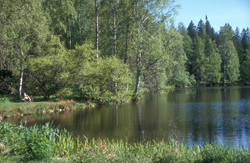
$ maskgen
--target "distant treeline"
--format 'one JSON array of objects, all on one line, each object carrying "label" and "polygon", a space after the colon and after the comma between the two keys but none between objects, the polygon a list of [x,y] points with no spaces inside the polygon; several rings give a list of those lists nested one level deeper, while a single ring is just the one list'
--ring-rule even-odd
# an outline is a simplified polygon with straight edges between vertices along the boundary
[{"label": "distant treeline", "polygon": [[220,83],[225,83],[229,84],[237,82],[250,82],[250,63],[249,28],[243,29],[241,33],[237,27],[234,32],[229,24],[223,25],[218,33],[212,28],[207,18],[205,23],[201,20],[197,27],[191,22],[187,29],[181,22],[176,29],[173,24],[179,5],[174,4],[174,0],[161,0],[157,1],[151,0],[125,0],[121,1],[115,0],[27,0],[23,1],[17,0],[8,1],[0,0],[0,27],[0,70],[11,72],[9,76],[0,77],[0,94],[16,93],[20,99],[24,90],[31,95],[41,95],[48,99],[52,94],[58,97],[72,96],[101,102],[114,101],[124,101],[139,95],[145,91],[157,92],[163,91],[169,86],[181,86],[207,84],[212,85]]}]

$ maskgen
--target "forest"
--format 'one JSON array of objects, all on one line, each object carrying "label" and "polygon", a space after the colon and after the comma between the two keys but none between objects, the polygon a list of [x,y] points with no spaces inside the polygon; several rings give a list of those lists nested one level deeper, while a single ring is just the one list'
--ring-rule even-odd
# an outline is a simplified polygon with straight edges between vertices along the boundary
[{"label": "forest", "polygon": [[205,20],[200,20],[196,27],[192,20],[187,28],[180,22],[178,27],[174,27],[174,19],[180,7],[174,0],[51,0],[0,0],[0,23],[1,27],[0,34],[0,95],[12,94],[21,99],[24,91],[33,96],[42,96],[48,100],[52,95],[60,98],[69,97],[78,97],[82,99],[93,100],[103,104],[113,100],[119,102],[139,97],[145,92],[157,93],[163,92],[171,87],[198,86],[204,85],[209,86],[220,86],[236,84],[250,84],[250,32],[248,26],[240,32],[238,27],[234,30],[228,23],[222,24],[219,31],[215,31],[208,20],[209,16],[204,15]]}]

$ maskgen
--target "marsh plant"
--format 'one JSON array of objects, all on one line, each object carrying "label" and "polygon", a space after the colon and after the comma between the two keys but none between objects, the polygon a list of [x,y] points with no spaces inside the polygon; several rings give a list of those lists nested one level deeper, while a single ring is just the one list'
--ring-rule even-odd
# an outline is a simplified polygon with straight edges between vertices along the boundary
[{"label": "marsh plant", "polygon": [[59,128],[47,123],[46,125],[42,126],[35,125],[29,128],[5,122],[0,122],[0,157],[2,162],[18,162],[22,161],[25,162],[29,161],[30,162],[38,160],[45,162],[76,162],[80,163],[85,162],[162,162],[190,162],[194,163],[213,162],[250,162],[250,154],[248,150],[242,147],[237,147],[214,144],[205,144],[201,146],[195,145],[190,147],[173,139],[166,141],[150,141],[142,143],[138,142],[139,143],[130,144],[126,142],[106,139],[91,140],[84,136],[82,138],[78,137],[75,137],[65,129],[59,129]]}]

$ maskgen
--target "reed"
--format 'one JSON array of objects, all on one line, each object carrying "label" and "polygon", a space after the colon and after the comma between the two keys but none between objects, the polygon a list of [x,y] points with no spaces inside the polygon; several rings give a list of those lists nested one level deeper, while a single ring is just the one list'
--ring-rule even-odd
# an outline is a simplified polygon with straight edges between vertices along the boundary
[{"label": "reed", "polygon": [[13,162],[27,161],[32,162],[38,161],[39,162],[116,162],[189,162],[193,163],[212,162],[250,162],[250,154],[248,150],[242,147],[238,147],[206,143],[200,146],[196,145],[189,147],[185,143],[180,143],[173,139],[166,141],[151,141],[143,143],[138,143],[130,144],[126,142],[104,139],[89,139],[84,136],[82,137],[75,137],[65,129],[60,129],[57,127],[53,127],[53,124],[47,124],[43,126],[35,125],[29,128],[5,122],[0,122],[0,157],[3,162],[10,160]]}]

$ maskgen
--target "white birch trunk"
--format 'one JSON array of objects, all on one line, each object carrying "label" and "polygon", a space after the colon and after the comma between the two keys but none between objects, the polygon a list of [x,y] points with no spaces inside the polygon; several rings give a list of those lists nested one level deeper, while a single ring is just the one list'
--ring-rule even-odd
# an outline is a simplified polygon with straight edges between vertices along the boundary
[{"label": "white birch trunk", "polygon": [[68,26],[69,30],[69,48],[72,49],[72,44],[71,41],[72,43],[71,38],[71,31],[70,27],[71,29],[70,22],[70,18],[68,18],[69,28]]},{"label": "white birch trunk", "polygon": [[20,73],[19,88],[19,98],[21,101],[22,97],[22,88],[23,80],[24,66],[24,61],[23,57],[24,57],[23,51],[21,51],[22,60],[21,61],[21,68]]},{"label": "white birch trunk", "polygon": [[141,51],[142,47],[143,35],[143,14],[141,13],[140,27],[139,27],[138,31],[138,35],[140,38],[140,43],[138,49],[137,64],[137,73],[136,82],[136,86],[134,94],[136,96],[138,94],[140,85],[141,68]]},{"label": "white birch trunk", "polygon": [[[116,20],[115,7],[114,8],[115,4],[113,4],[113,11],[114,15],[113,19],[114,31],[114,55],[116,58]],[[115,89],[115,95],[117,92],[117,82],[116,80],[114,85]]]},{"label": "white birch trunk", "polygon": [[114,25],[114,54],[116,57],[116,19],[115,10],[114,12],[114,17],[113,21]]},{"label": "white birch trunk", "polygon": [[99,56],[98,51],[99,50],[98,47],[99,49],[98,45],[99,47],[98,42],[99,37],[98,39],[99,35],[99,29],[98,25],[99,27],[98,22],[98,11],[97,0],[95,0],[95,7],[96,21],[96,47],[97,55],[96,53],[97,56],[96,57],[98,62],[98,54]]},{"label": "white birch trunk", "polygon": [[80,11],[78,14],[78,18],[79,30],[79,34],[81,34],[81,30],[80,17]]}]

